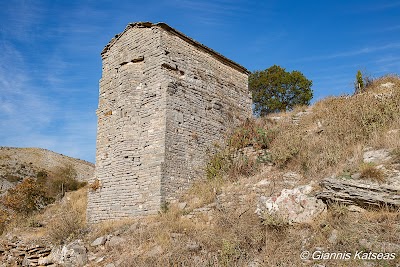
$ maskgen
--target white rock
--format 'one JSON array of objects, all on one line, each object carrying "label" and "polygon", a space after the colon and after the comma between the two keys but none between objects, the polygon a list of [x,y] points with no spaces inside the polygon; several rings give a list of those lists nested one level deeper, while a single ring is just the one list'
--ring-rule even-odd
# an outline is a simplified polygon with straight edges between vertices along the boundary
[{"label": "white rock", "polygon": [[185,209],[187,205],[187,203],[185,202],[182,202],[178,203],[178,208],[181,210]]},{"label": "white rock", "polygon": [[389,160],[391,158],[388,151],[385,149],[381,149],[379,150],[373,150],[364,152],[363,157],[364,162],[369,163],[378,163]]},{"label": "white rock", "polygon": [[255,212],[263,219],[265,213],[272,215],[276,214],[288,220],[289,223],[300,223],[311,222],[313,219],[326,210],[326,205],[320,200],[312,196],[308,196],[312,191],[312,186],[306,185],[295,188],[291,190],[287,189],[282,190],[279,196],[275,197],[267,197],[261,196]]},{"label": "white rock", "polygon": [[103,245],[106,243],[107,239],[107,237],[106,236],[103,236],[99,237],[92,242],[91,245],[93,247]]}]

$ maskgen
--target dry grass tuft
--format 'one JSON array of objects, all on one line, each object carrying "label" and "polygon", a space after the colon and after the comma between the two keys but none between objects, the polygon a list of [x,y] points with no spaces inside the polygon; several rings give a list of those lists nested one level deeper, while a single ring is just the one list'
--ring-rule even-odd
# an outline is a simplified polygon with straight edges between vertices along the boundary
[{"label": "dry grass tuft", "polygon": [[374,164],[368,163],[366,164],[362,164],[360,168],[360,178],[365,179],[369,179],[373,181],[380,182],[384,182],[385,180],[385,176],[383,171],[375,166]]}]

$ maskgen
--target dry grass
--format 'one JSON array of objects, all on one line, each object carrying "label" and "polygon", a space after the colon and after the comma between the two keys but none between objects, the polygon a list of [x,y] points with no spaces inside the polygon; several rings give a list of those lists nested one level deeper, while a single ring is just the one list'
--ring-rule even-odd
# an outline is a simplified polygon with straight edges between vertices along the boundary
[{"label": "dry grass", "polygon": [[366,164],[362,164],[360,168],[360,178],[365,179],[369,179],[380,183],[385,181],[385,175],[383,171],[373,164],[369,163]]},{"label": "dry grass", "polygon": [[[251,212],[244,214],[237,210],[233,209],[215,212],[213,222],[211,226],[202,221],[195,222],[184,218],[178,209],[170,209],[167,213],[142,220],[133,232],[129,232],[129,240],[124,247],[114,248],[110,253],[123,261],[121,266],[246,266],[251,262],[257,262],[264,266],[313,266],[318,263],[327,266],[364,266],[365,260],[351,259],[347,261],[337,260],[320,260],[304,261],[300,259],[300,253],[305,250],[312,252],[319,250],[327,252],[349,252],[353,254],[357,251],[366,251],[400,253],[398,246],[400,238],[397,234],[400,229],[400,213],[385,211],[368,211],[364,213],[357,213],[351,212],[343,205],[332,205],[325,217],[321,217],[311,224],[301,224],[276,228],[270,228],[262,225],[258,217]],[[377,261],[378,266],[395,266],[400,263],[398,258],[391,261]],[[191,249],[189,244],[198,244],[198,249]]]},{"label": "dry grass", "polygon": [[221,193],[221,187],[227,182],[220,179],[207,180],[203,179],[205,180],[200,180],[195,182],[188,191],[189,192],[181,197],[182,201],[188,202],[189,207],[193,209],[204,206],[211,203],[215,202],[217,195]]},{"label": "dry grass", "polygon": [[[360,149],[368,145],[383,148],[400,147],[400,141],[398,133],[388,134],[388,130],[400,128],[400,82],[399,78],[391,76],[375,80],[365,93],[347,97],[331,97],[318,102],[313,107],[311,113],[302,117],[298,125],[294,125],[287,116],[279,122],[278,128],[279,134],[272,142],[270,151],[273,161],[281,167],[288,167],[298,170],[310,177],[319,178],[335,171],[348,167],[349,159],[353,159],[354,164],[361,164]],[[380,86],[390,81],[394,86],[390,89]]]},{"label": "dry grass", "polygon": [[47,209],[43,215],[36,220],[45,220],[51,218],[46,225],[46,230],[48,238],[53,244],[63,244],[75,238],[82,237],[84,233],[86,225],[86,217],[87,195],[87,187],[68,193],[60,204],[61,205],[55,205]]},{"label": "dry grass", "polygon": [[396,259],[392,260],[372,260],[371,263],[378,264],[373,266],[397,266],[400,262],[398,256],[400,252],[399,246],[400,238],[397,233],[400,228],[400,214],[386,211],[374,211],[362,213],[356,213],[348,211],[344,206],[338,206],[329,210],[327,216],[316,221],[312,224],[306,224],[294,226],[286,229],[285,233],[272,233],[267,231],[267,239],[268,241],[264,255],[264,266],[316,266],[316,264],[321,264],[327,266],[366,266],[367,261],[352,258],[348,260],[313,260],[305,261],[300,259],[300,253],[303,251],[308,251],[312,253],[315,251],[334,252],[349,252],[354,256],[357,251],[374,252],[385,252],[396,253]]},{"label": "dry grass", "polygon": [[[97,255],[106,257],[105,263],[121,261],[120,266],[245,266],[258,261],[260,266],[314,266],[318,264],[326,266],[366,266],[367,261],[352,259],[347,261],[337,260],[318,260],[304,261],[299,258],[302,251],[350,252],[365,251],[398,253],[394,261],[374,261],[375,266],[398,266],[400,262],[400,235],[400,212],[391,212],[385,209],[359,213],[349,211],[345,205],[331,204],[326,215],[321,216],[312,223],[288,225],[281,218],[267,217],[262,222],[254,212],[260,192],[255,193],[253,186],[261,180],[269,179],[270,186],[265,188],[264,195],[278,193],[285,184],[280,177],[290,169],[306,174],[307,179],[317,179],[333,173],[353,173],[359,171],[362,161],[363,150],[367,145],[376,148],[392,148],[392,164],[400,162],[400,131],[392,131],[400,128],[400,83],[397,78],[386,77],[372,83],[366,92],[352,97],[329,98],[317,103],[309,114],[303,115],[298,125],[293,124],[292,116],[305,108],[296,109],[293,113],[278,114],[282,118],[275,123],[265,118],[241,128],[227,144],[228,148],[221,148],[219,156],[212,159],[209,179],[198,180],[180,200],[188,203],[187,207],[182,210],[172,203],[165,212],[143,218],[104,222],[90,227],[90,232],[85,233],[86,189],[67,194],[65,202],[47,208],[44,214],[34,217],[35,221],[47,222],[43,228],[55,242],[62,243],[73,237],[81,237],[89,242],[100,236],[111,234],[121,236],[127,240],[120,245],[89,249],[96,250]],[[261,148],[268,147],[267,153],[278,168],[247,161],[244,154],[233,156],[229,152],[237,153],[246,146],[255,144]],[[374,165],[362,165],[360,176],[380,181],[383,175]],[[390,81],[396,85],[396,91],[378,85]],[[278,134],[271,139],[262,139],[267,130]],[[385,97],[389,92],[391,97]]]}]

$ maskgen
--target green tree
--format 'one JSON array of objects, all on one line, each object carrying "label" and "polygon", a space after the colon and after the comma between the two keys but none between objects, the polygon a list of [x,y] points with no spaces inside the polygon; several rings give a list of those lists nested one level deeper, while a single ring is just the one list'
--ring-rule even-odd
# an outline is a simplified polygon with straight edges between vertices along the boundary
[{"label": "green tree", "polygon": [[252,93],[254,108],[254,113],[257,115],[263,116],[270,113],[281,111],[291,110],[297,105],[309,105],[314,93],[311,88],[312,84],[312,81],[307,79],[302,73],[298,71],[286,72],[284,68],[275,65],[263,71],[256,71],[250,74],[249,79],[249,88]]}]

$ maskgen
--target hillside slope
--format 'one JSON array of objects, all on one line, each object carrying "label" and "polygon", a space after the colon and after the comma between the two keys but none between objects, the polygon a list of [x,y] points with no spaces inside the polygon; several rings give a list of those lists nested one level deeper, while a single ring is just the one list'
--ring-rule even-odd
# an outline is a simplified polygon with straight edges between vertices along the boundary
[{"label": "hillside slope", "polygon": [[400,79],[396,77],[384,77],[375,81],[365,92],[352,96],[332,97],[319,101],[315,105],[248,121],[227,135],[225,142],[217,146],[207,165],[205,177],[199,177],[198,181],[174,203],[165,203],[158,215],[88,225],[85,221],[88,190],[95,190],[90,185],[75,192],[68,192],[62,200],[29,217],[11,222],[0,239],[0,260],[6,264],[41,266],[133,267],[142,266],[226,266],[267,267],[271,266],[356,267],[400,267]]},{"label": "hillside slope", "polygon": [[17,182],[27,177],[36,177],[38,172],[43,171],[50,173],[54,172],[58,167],[71,166],[76,170],[78,181],[87,181],[94,173],[94,164],[83,160],[73,158],[44,149],[38,148],[24,148],[4,147],[0,147],[0,192],[4,192],[9,188],[14,186]]}]

